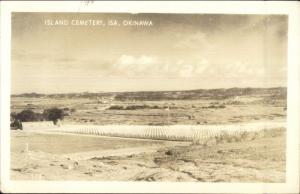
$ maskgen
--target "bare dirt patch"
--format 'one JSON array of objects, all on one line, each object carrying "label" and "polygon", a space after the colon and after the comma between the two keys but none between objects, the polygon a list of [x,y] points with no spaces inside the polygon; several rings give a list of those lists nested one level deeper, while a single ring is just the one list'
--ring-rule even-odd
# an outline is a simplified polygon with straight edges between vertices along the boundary
[{"label": "bare dirt patch", "polygon": [[[275,137],[265,137],[251,141],[236,142],[209,146],[193,145],[189,143],[161,141],[154,141],[120,138],[93,137],[85,136],[63,135],[55,134],[56,138],[51,139],[51,134],[32,134],[19,132],[12,134],[12,149],[11,158],[12,162],[11,175],[12,179],[17,180],[88,180],[111,181],[184,181],[207,182],[285,182],[285,133],[279,134]],[[25,139],[31,142],[36,142],[36,145],[29,148],[29,152],[19,147]],[[41,141],[50,143],[43,147],[37,143]],[[82,145],[82,148],[77,147],[78,143]],[[53,149],[50,144],[57,145]],[[78,137],[81,141],[76,141]],[[122,144],[122,148],[117,146]],[[46,141],[43,138],[50,139]]]},{"label": "bare dirt patch", "polygon": [[80,153],[84,152],[105,150],[112,149],[132,148],[141,147],[148,147],[167,144],[163,141],[137,139],[119,138],[98,136],[94,135],[77,135],[62,133],[52,133],[33,132],[19,131],[11,131],[11,152],[20,152],[26,149],[27,143],[29,151],[37,151],[55,154],[63,154]]}]

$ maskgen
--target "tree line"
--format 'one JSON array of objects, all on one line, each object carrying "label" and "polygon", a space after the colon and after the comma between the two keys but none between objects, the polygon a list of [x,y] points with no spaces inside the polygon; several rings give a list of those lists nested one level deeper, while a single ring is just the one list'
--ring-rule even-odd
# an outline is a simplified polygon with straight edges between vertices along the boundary
[{"label": "tree line", "polygon": [[19,129],[22,129],[22,122],[42,121],[53,121],[54,124],[57,124],[58,120],[62,120],[64,118],[65,114],[63,109],[55,108],[49,108],[51,109],[46,109],[42,112],[44,113],[37,113],[29,109],[26,109],[18,113],[13,112],[10,114],[11,122],[11,127],[15,127]]}]

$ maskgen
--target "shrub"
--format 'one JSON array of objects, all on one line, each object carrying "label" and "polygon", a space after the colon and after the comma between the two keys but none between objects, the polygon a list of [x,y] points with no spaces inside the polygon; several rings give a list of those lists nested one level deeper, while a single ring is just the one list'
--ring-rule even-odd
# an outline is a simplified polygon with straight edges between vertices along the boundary
[{"label": "shrub", "polygon": [[10,120],[12,123],[15,119],[16,120],[17,113],[13,112],[11,112],[10,115]]},{"label": "shrub", "polygon": [[209,106],[205,106],[201,108],[212,109],[223,109],[227,107],[223,104],[221,105],[217,105],[211,104]]},{"label": "shrub", "polygon": [[111,110],[135,110],[150,109],[160,109],[160,107],[156,105],[152,106],[146,105],[130,105],[126,106],[118,105],[112,105],[106,109]]},{"label": "shrub", "polygon": [[151,108],[155,109],[159,109],[160,107],[157,105],[155,105]]},{"label": "shrub", "polygon": [[63,119],[64,117],[64,113],[63,109],[55,108],[50,108],[52,109],[48,109],[44,110],[44,113],[43,114],[46,119],[54,122],[54,124],[57,124],[57,122],[59,119]]},{"label": "shrub", "polygon": [[39,115],[33,112],[32,110],[28,109],[26,110],[24,110],[19,113],[15,115],[15,120],[18,120],[22,122],[35,121],[39,120]]},{"label": "shrub", "polygon": [[22,124],[19,120],[17,120],[13,121],[10,125],[10,127],[16,128],[17,129],[21,129],[22,130],[23,129]]},{"label": "shrub", "polygon": [[124,107],[120,105],[113,105],[107,108],[109,110],[124,110]]},{"label": "shrub", "polygon": [[39,121],[44,120],[44,118],[42,114],[33,112],[32,110],[28,109],[22,111],[18,113],[16,113],[12,112],[10,115],[10,119],[11,123],[10,126],[14,128],[21,129],[22,129],[22,123],[20,122],[26,122]]}]

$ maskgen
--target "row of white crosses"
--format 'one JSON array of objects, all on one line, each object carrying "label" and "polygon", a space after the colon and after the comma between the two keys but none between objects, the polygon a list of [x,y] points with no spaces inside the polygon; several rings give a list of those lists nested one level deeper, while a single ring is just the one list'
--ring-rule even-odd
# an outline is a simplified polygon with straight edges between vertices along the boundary
[{"label": "row of white crosses", "polygon": [[57,131],[71,133],[86,134],[106,136],[120,137],[137,138],[156,139],[167,140],[190,141],[200,141],[208,138],[217,136],[225,133],[231,136],[237,136],[244,132],[253,132],[277,128],[281,128],[286,127],[286,122],[269,122],[271,123],[262,122],[260,123],[239,124],[223,125],[182,125],[160,126],[134,125],[104,125],[100,126],[94,125],[64,125],[58,128],[51,129]]}]

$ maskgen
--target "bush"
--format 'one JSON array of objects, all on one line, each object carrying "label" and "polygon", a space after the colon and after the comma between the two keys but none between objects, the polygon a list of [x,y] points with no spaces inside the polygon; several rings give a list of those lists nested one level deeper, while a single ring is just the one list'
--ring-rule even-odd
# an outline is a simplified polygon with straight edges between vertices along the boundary
[{"label": "bush", "polygon": [[126,107],[125,110],[131,110],[146,109],[150,107],[147,105],[130,105]]},{"label": "bush", "polygon": [[11,123],[10,122],[10,127],[23,130],[22,123],[20,122],[24,122],[37,121],[43,119],[42,115],[38,113],[34,113],[32,110],[28,109],[24,110],[19,113],[15,113],[13,111],[10,115],[10,119]]},{"label": "bush", "polygon": [[124,110],[124,107],[120,105],[113,105],[108,108],[106,109],[111,110]]},{"label": "bush", "polygon": [[22,130],[23,129],[22,124],[19,120],[17,120],[13,121],[10,125],[10,127],[13,127],[17,129],[21,129]]},{"label": "bush", "polygon": [[14,113],[13,111],[10,115],[11,119],[10,117],[11,122],[10,126],[18,129],[22,129],[22,122],[42,121],[46,120],[51,121],[53,121],[55,125],[57,123],[58,119],[63,119],[65,114],[64,113],[63,109],[53,108],[52,109],[48,109],[44,110],[43,114],[39,113],[36,113],[29,109],[24,110],[19,113]]},{"label": "bush", "polygon": [[22,122],[37,121],[40,119],[40,115],[36,113],[29,109],[25,110],[24,110],[19,113],[13,116],[15,117],[14,120],[18,120]]},{"label": "bush", "polygon": [[208,108],[221,109],[226,108],[226,106],[222,104],[223,105],[210,105],[206,107],[202,107],[204,108]]},{"label": "bush", "polygon": [[15,119],[16,120],[17,113],[13,112],[11,112],[10,115],[10,120],[12,123]]},{"label": "bush", "polygon": [[43,117],[47,119],[45,120],[49,120],[54,122],[54,124],[57,124],[57,122],[59,119],[63,119],[65,114],[64,113],[63,109],[55,108],[50,108],[52,109],[48,109],[44,110],[43,115],[45,116]]},{"label": "bush", "polygon": [[106,109],[109,110],[136,110],[151,109],[159,109],[168,108],[168,106],[162,107],[161,107],[157,105],[153,105],[153,106],[145,104],[141,105],[129,105],[125,106],[119,105],[112,105]]}]

